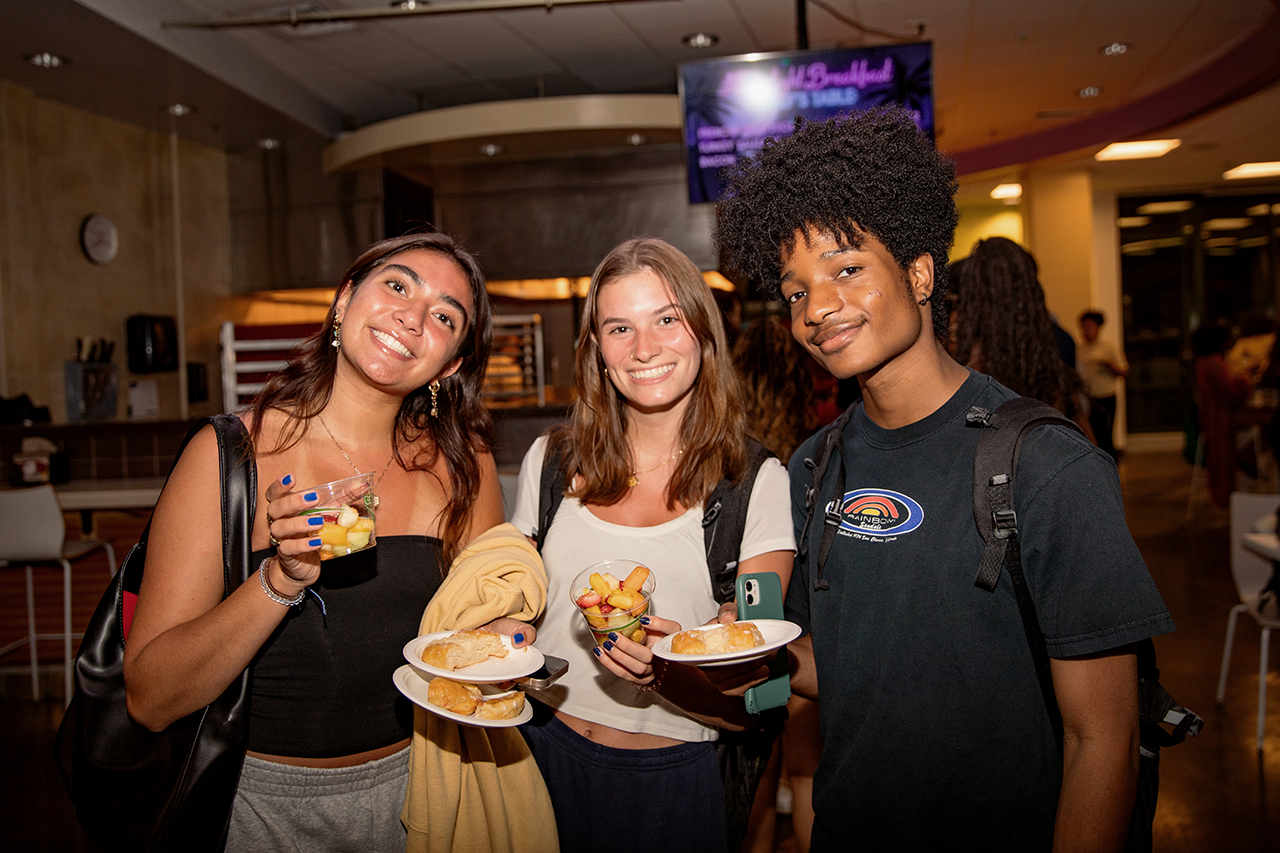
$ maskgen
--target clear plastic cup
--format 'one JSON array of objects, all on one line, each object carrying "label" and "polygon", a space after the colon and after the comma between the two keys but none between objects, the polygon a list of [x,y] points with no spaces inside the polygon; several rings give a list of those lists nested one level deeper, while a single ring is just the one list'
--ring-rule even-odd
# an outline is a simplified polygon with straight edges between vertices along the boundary
[{"label": "clear plastic cup", "polygon": [[375,512],[377,499],[372,492],[374,474],[362,474],[300,491],[304,493],[317,492],[319,501],[316,505],[301,512],[299,516],[322,515],[325,522],[318,534],[321,541],[320,557],[322,561],[350,554],[375,545]]},{"label": "clear plastic cup", "polygon": [[638,620],[649,611],[656,582],[654,574],[646,567],[633,561],[611,560],[588,567],[576,576],[570,588],[571,600],[586,620],[596,645],[602,645],[613,631],[637,642],[644,642],[645,632]]}]

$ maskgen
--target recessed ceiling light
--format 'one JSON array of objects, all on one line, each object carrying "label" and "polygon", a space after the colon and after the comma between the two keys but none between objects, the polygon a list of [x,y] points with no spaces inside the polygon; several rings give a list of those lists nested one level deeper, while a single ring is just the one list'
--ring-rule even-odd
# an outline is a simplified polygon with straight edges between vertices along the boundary
[{"label": "recessed ceiling light", "polygon": [[1245,212],[1248,216],[1255,217],[1266,217],[1270,211],[1270,205],[1266,202],[1254,205],[1246,209]]},{"label": "recessed ceiling light", "polygon": [[1095,159],[1099,161],[1152,158],[1161,157],[1179,146],[1181,142],[1177,139],[1156,139],[1113,143],[1107,146],[1095,155]]},{"label": "recessed ceiling light", "polygon": [[177,117],[185,116],[193,112],[194,108],[188,105],[180,103],[174,103],[167,106],[166,110],[171,115]]},{"label": "recessed ceiling light", "polygon": [[638,133],[634,133],[627,136],[625,140],[629,145],[636,146],[642,145],[648,141],[644,135]]},{"label": "recessed ceiling light", "polygon": [[425,7],[430,4],[424,0],[396,0],[396,2],[389,3],[391,7],[406,10],[414,10],[420,7]]},{"label": "recessed ceiling light", "polygon": [[68,59],[60,55],[48,52],[41,52],[23,56],[25,60],[32,65],[43,68],[57,68],[69,63]]},{"label": "recessed ceiling light", "polygon": [[1101,53],[1107,56],[1119,56],[1125,54],[1131,46],[1129,44],[1120,42],[1114,42],[1104,46],[1099,49]]},{"label": "recessed ceiling light", "polygon": [[696,49],[704,49],[709,48],[718,43],[718,36],[710,33],[698,32],[683,37],[682,42],[687,46]]},{"label": "recessed ceiling light", "polygon": [[257,140],[256,143],[257,147],[263,150],[274,150],[280,148],[280,142],[277,138],[265,137]]},{"label": "recessed ceiling light", "polygon": [[1193,204],[1190,200],[1175,200],[1169,201],[1150,202],[1139,206],[1136,211],[1139,215],[1155,215],[1185,212],[1192,208]]},{"label": "recessed ceiling light", "polygon": [[1082,98],[1091,98],[1098,97],[1101,92],[1100,88],[1095,86],[1087,86],[1082,88],[1078,92],[1078,96]]},{"label": "recessed ceiling light", "polygon": [[1149,216],[1131,216],[1127,217],[1119,217],[1117,220],[1117,226],[1120,228],[1132,228],[1143,227],[1151,223],[1151,219]]},{"label": "recessed ceiling light", "polygon": [[1255,162],[1242,164],[1223,173],[1225,179],[1242,179],[1280,176],[1280,161],[1269,161],[1267,162]]},{"label": "recessed ceiling light", "polygon": [[492,143],[480,145],[478,150],[483,154],[490,157],[495,156],[501,153],[505,150],[503,146]]},{"label": "recessed ceiling light", "polygon": [[1022,191],[1021,183],[1003,183],[998,185],[990,192],[990,196],[994,199],[1017,199],[1021,197]]}]

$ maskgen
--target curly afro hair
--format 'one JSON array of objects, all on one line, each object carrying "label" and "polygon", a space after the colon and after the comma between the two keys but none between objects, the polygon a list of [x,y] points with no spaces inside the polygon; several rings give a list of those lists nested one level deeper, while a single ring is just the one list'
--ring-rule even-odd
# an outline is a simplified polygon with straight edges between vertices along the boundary
[{"label": "curly afro hair", "polygon": [[794,249],[796,233],[827,232],[857,248],[870,234],[883,244],[903,271],[921,255],[931,254],[934,262],[933,321],[935,334],[941,341],[948,337],[947,264],[958,218],[954,197],[958,187],[953,163],[937,151],[932,141],[918,128],[910,111],[894,105],[841,115],[817,124],[798,118],[792,136],[767,140],[757,156],[730,168],[726,192],[718,207],[717,246],[732,268],[776,297],[780,295],[781,255]]}]

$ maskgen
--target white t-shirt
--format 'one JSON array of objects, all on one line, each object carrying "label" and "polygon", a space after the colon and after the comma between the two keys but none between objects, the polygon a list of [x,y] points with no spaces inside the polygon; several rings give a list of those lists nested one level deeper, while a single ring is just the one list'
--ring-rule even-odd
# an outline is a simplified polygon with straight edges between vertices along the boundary
[{"label": "white t-shirt", "polygon": [[[578,499],[564,498],[546,536],[542,553],[548,576],[547,610],[537,624],[537,648],[570,661],[569,671],[548,690],[538,692],[537,698],[575,717],[631,732],[644,732],[689,742],[716,740],[717,730],[695,721],[651,691],[641,692],[599,664],[592,651],[594,644],[586,622],[571,599],[580,591],[569,588],[576,575],[593,564],[614,559],[633,561],[651,568],[656,582],[650,612],[689,628],[708,622],[718,613],[706,560],[701,507],[692,508],[673,520],[651,527],[628,527],[597,519]],[[778,550],[795,551],[788,474],[776,457],[764,462],[752,487],[739,560]],[[530,537],[537,525],[541,470],[546,448],[546,436],[537,438],[522,462],[512,523]]]}]

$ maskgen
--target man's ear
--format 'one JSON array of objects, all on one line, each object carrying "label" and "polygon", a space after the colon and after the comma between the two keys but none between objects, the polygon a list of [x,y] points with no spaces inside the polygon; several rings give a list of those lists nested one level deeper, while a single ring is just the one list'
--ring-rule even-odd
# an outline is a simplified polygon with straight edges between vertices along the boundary
[{"label": "man's ear", "polygon": [[917,301],[923,300],[932,296],[934,285],[934,260],[932,254],[926,253],[920,256],[910,263],[907,268],[907,276],[911,291]]}]

